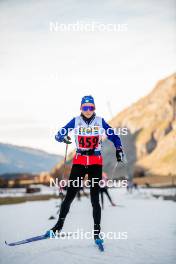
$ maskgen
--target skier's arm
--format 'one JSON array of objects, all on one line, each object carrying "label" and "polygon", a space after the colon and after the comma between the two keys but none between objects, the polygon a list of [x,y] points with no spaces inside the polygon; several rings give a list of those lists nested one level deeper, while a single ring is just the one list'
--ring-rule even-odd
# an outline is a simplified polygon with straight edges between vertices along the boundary
[{"label": "skier's arm", "polygon": [[73,129],[75,126],[75,118],[72,119],[72,120],[59,130],[55,136],[56,141],[61,142],[63,142],[65,137],[68,135],[69,129]]}]

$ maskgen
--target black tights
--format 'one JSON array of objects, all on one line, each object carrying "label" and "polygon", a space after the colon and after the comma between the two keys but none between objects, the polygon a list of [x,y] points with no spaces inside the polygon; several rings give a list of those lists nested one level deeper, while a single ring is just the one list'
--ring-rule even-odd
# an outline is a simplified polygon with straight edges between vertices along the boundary
[{"label": "black tights", "polygon": [[[100,165],[92,165],[86,166],[74,164],[72,167],[70,175],[69,180],[74,180],[79,179],[79,182],[84,178],[86,174],[88,174],[88,178],[90,181],[90,185],[91,185],[90,189],[90,193],[91,201],[93,209],[94,229],[95,229],[95,226],[100,230],[101,213],[101,209],[99,201],[99,193],[100,189],[98,181],[99,182],[102,178],[102,166]],[[67,214],[68,214],[70,207],[70,206],[76,195],[78,190],[79,190],[79,187],[74,187],[73,184],[70,184],[70,187],[67,188],[67,192],[65,198],[62,203],[61,206],[59,217],[57,224],[62,228],[65,219]],[[94,180],[94,186],[92,186],[93,178]]]}]

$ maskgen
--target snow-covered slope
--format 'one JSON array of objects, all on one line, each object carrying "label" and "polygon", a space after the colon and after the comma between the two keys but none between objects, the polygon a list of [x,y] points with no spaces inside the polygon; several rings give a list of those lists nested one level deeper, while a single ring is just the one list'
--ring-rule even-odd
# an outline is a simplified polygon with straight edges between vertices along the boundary
[{"label": "snow-covered slope", "polygon": [[[42,202],[30,202],[22,204],[5,206],[0,206],[0,230],[0,264],[37,264],[39,263],[46,264],[50,263],[55,264],[62,263],[73,264],[95,264],[99,263],[103,264],[107,263],[114,264],[175,264],[176,254],[174,246],[176,243],[176,229],[175,224],[176,216],[175,203],[170,201],[166,201],[154,199],[148,194],[141,194],[139,191],[131,195],[127,194],[125,190],[116,190],[114,189],[110,191],[114,200],[119,206],[115,207],[111,207],[106,199],[105,208],[102,213],[102,229],[106,234],[108,231],[119,232],[128,232],[128,240],[105,240],[105,253],[99,252],[95,246],[92,240],[81,239],[77,240],[70,239],[60,240],[47,240],[11,248],[4,245],[4,240],[13,241],[39,234],[50,228],[54,224],[56,220],[48,220],[48,216],[55,215],[57,210],[56,205],[57,201],[53,200]],[[80,202],[74,201],[64,227],[64,231],[75,231],[79,228],[85,231],[91,231],[93,223],[91,214],[92,210],[89,199],[85,198]]]}]

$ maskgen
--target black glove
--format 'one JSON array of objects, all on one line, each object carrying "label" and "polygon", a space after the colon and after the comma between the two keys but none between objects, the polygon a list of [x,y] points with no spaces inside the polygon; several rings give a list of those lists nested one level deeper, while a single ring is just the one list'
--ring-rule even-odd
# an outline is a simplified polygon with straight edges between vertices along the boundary
[{"label": "black glove", "polygon": [[117,162],[122,162],[123,160],[124,154],[122,149],[120,148],[118,149],[116,149],[116,154]]},{"label": "black glove", "polygon": [[65,135],[63,142],[67,144],[71,144],[72,142],[71,143],[71,138],[67,135],[66,137]]}]

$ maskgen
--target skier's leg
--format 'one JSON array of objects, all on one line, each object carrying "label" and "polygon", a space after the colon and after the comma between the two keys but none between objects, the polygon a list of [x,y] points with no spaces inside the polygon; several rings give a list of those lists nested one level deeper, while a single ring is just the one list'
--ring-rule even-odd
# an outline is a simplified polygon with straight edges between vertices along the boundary
[{"label": "skier's leg", "polygon": [[61,206],[59,217],[59,218],[55,226],[52,228],[53,232],[56,232],[56,230],[61,230],[63,226],[67,213],[68,214],[70,207],[71,204],[74,199],[79,188],[79,187],[75,187],[73,181],[77,180],[78,178],[79,182],[79,186],[80,186],[81,178],[82,177],[84,177],[85,173],[85,167],[81,165],[73,165],[71,171],[69,181],[70,179],[70,186],[68,186],[67,191],[65,198],[62,203]]},{"label": "skier's leg", "polygon": [[102,178],[102,166],[100,165],[91,165],[90,167],[89,165],[88,175],[89,173],[89,178],[91,181],[90,193],[91,197],[91,201],[93,209],[94,228],[94,239],[98,238],[101,229],[100,225],[101,217],[101,209],[99,201],[99,193],[100,189],[99,182]]},{"label": "skier's leg", "polygon": [[103,191],[104,193],[103,189],[104,188],[100,188],[101,201],[102,209],[104,209],[104,197],[103,194],[104,196]]},{"label": "skier's leg", "polygon": [[77,194],[77,198],[79,202],[81,200],[81,196],[80,189],[78,189]]},{"label": "skier's leg", "polygon": [[107,186],[104,191],[106,194],[111,204],[113,204],[112,200],[108,191],[108,190]]},{"label": "skier's leg", "polygon": [[108,187],[106,187],[104,192],[105,192],[112,206],[116,206],[116,205],[112,200],[108,190]]}]

